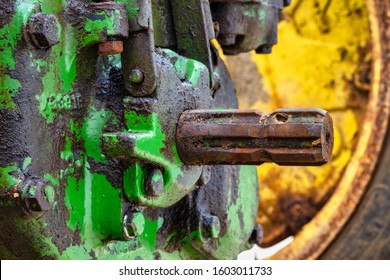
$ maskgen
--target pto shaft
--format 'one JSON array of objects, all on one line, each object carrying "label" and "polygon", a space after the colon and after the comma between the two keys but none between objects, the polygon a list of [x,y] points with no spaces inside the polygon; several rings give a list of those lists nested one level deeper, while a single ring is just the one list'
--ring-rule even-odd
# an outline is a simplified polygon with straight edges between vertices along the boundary
[{"label": "pto shaft", "polygon": [[182,161],[188,165],[205,165],[228,164],[260,165],[265,162],[272,162],[282,165],[305,165],[316,166],[325,164],[330,160],[333,147],[333,126],[331,117],[326,111],[319,109],[280,109],[269,115],[256,110],[195,110],[185,111],[180,118],[177,130],[177,150]]}]

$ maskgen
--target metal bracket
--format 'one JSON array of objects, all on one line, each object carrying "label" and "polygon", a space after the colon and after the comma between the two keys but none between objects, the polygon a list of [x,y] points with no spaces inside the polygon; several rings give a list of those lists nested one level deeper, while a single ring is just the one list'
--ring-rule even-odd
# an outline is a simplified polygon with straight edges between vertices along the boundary
[{"label": "metal bracket", "polygon": [[234,55],[243,52],[248,52],[255,49],[257,53],[270,53],[273,47],[277,42],[277,26],[279,19],[279,13],[284,6],[288,5],[290,1],[276,0],[210,0],[213,18],[219,25],[219,33],[217,39],[226,55]]},{"label": "metal bracket", "polygon": [[215,36],[211,14],[209,0],[191,0],[187,1],[177,0],[172,0],[172,7],[177,43],[178,53],[183,56],[199,61],[205,65],[209,71],[211,83],[213,80],[212,75],[214,70],[210,46],[210,42]]},{"label": "metal bracket", "polygon": [[124,51],[122,55],[122,61],[125,86],[126,90],[133,96],[139,97],[148,96],[154,93],[156,86],[156,77],[155,54],[154,37],[153,32],[152,15],[151,0],[137,0],[139,4],[139,9],[136,14],[128,15],[129,21],[129,29],[130,33],[128,38],[124,42]]}]

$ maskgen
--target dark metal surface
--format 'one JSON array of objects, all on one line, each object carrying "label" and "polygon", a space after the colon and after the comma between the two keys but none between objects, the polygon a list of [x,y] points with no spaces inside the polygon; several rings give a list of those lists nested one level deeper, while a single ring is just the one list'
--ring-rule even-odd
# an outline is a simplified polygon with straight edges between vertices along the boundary
[{"label": "dark metal surface", "polygon": [[290,1],[274,0],[261,1],[255,0],[210,0],[213,19],[219,26],[219,34],[217,38],[225,54],[229,55],[233,55],[254,50],[258,53],[270,53],[273,47],[277,42],[277,25],[279,21],[279,14],[284,6],[288,5]]},{"label": "dark metal surface", "polygon": [[210,46],[210,40],[215,37],[214,29],[211,14],[209,1],[205,0],[191,0],[187,1],[177,0],[171,0],[174,23],[176,34],[178,53],[184,56],[201,62],[206,65],[211,75],[213,72],[213,65]]},{"label": "dark metal surface", "polygon": [[155,44],[157,47],[161,47],[168,48],[173,50],[177,50],[176,41],[176,37],[171,6],[170,0],[152,0],[153,25],[154,32]]},{"label": "dark metal surface", "polygon": [[46,49],[59,43],[59,37],[58,22],[57,18],[53,15],[40,13],[36,13],[30,17],[28,24],[28,29],[29,37],[34,46],[41,49]]},{"label": "dark metal surface", "polygon": [[[129,25],[130,33],[128,38],[124,42],[124,50],[122,56],[123,73],[125,86],[130,95],[139,97],[144,96],[149,96],[155,92],[156,84],[155,46],[153,31],[151,1],[145,0],[136,0],[139,4],[139,9],[135,17],[129,18]],[[144,79],[139,83],[134,83],[132,80],[132,73],[134,69],[139,69],[144,75]]]},{"label": "dark metal surface", "polygon": [[330,160],[333,144],[333,132],[332,119],[326,111],[319,109],[280,109],[269,115],[265,114],[259,111],[249,110],[224,110],[220,111],[202,110],[187,111],[182,114],[178,123],[177,136],[178,152],[182,161],[187,164],[192,165],[217,164],[261,164],[265,162],[274,162],[280,165],[322,165]]}]

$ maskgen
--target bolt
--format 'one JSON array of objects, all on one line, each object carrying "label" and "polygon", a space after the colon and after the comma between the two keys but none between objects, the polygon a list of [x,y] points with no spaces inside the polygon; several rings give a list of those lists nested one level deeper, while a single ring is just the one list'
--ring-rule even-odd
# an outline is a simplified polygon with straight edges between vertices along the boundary
[{"label": "bolt", "polygon": [[51,209],[51,205],[46,196],[45,190],[48,186],[48,182],[44,180],[40,179],[29,179],[25,181],[23,190],[22,191],[22,195],[20,196],[22,200],[22,204],[25,210],[30,213],[37,213],[47,211]]},{"label": "bolt", "polygon": [[232,34],[219,34],[217,38],[221,46],[227,46],[234,45],[236,42],[236,35]]},{"label": "bolt", "polygon": [[38,48],[43,49],[47,49],[59,43],[59,38],[58,21],[55,16],[50,14],[36,13],[31,16],[28,22],[28,28],[29,36],[33,45]]},{"label": "bolt", "polygon": [[136,68],[132,70],[130,74],[130,78],[131,82],[135,84],[139,84],[143,83],[144,79],[144,73],[138,68]]},{"label": "bolt", "polygon": [[155,197],[159,196],[163,192],[164,184],[164,180],[163,175],[161,170],[157,168],[155,168],[148,171],[145,177],[144,185],[145,193],[150,197]]},{"label": "bolt", "polygon": [[139,236],[143,233],[145,226],[145,219],[142,213],[141,212],[137,212],[135,213],[130,211],[124,215],[122,222],[122,230],[124,237],[126,240],[130,240],[135,238]]},{"label": "bolt", "polygon": [[259,247],[263,239],[263,230],[262,226],[257,224],[254,228],[248,241],[249,241],[249,243],[258,245]]},{"label": "bolt", "polygon": [[212,238],[216,238],[219,236],[221,228],[220,221],[218,217],[213,215],[206,215],[202,217],[201,225],[201,229],[202,237],[206,239]]},{"label": "bolt", "polygon": [[121,41],[109,41],[107,42],[99,43],[98,54],[103,55],[108,55],[119,54],[123,52],[123,42]]}]

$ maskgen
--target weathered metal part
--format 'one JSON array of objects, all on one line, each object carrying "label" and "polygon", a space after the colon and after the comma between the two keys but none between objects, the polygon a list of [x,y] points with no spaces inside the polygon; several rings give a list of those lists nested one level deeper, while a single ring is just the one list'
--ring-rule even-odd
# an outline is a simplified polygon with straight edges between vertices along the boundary
[{"label": "weathered metal part", "polygon": [[[34,178],[31,178],[24,180],[20,188],[16,190],[17,196],[14,195],[14,198],[19,198],[24,210],[29,213],[38,214],[50,210],[52,206],[47,197],[46,192],[50,192],[48,188],[52,188],[47,180]],[[53,196],[49,199],[53,202]]]},{"label": "weathered metal part", "polygon": [[210,46],[210,40],[215,37],[214,26],[211,16],[210,5],[208,0],[191,0],[187,1],[175,0],[171,0],[174,23],[176,34],[177,50],[180,55],[199,61],[204,64],[208,68],[210,75],[210,80],[212,82],[213,64]]},{"label": "weathered metal part", "polygon": [[173,50],[177,49],[176,37],[174,24],[173,17],[170,0],[152,0],[153,25],[155,44],[158,47],[168,48]]},{"label": "weathered metal part", "polygon": [[98,49],[98,54],[103,55],[108,55],[119,54],[123,52],[123,42],[121,41],[107,41],[109,42],[100,43]]},{"label": "weathered metal part", "polygon": [[[250,238],[253,231],[254,225],[247,222],[254,219],[255,215],[250,210],[257,205],[258,195],[254,192],[256,189],[254,185],[257,183],[257,178],[253,177],[255,169],[249,166],[211,166],[211,179],[206,186],[197,190],[189,195],[191,219],[188,219],[188,230],[191,234],[188,237],[193,247],[209,258],[214,259],[235,259],[237,252],[250,248]],[[230,178],[224,177],[224,174],[232,174]],[[219,246],[224,243],[227,246]]]},{"label": "weathered metal part", "polygon": [[[195,166],[191,167],[184,165],[180,160],[176,150],[176,123],[181,113],[188,108],[209,107],[213,106],[212,94],[203,94],[210,91],[208,79],[209,75],[206,67],[199,62],[182,57],[169,50],[158,50],[155,58],[158,74],[157,82],[158,86],[153,98],[134,98],[130,97],[124,99],[124,115],[127,131],[103,133],[102,138],[102,149],[107,156],[116,158],[126,164],[124,175],[124,193],[131,202],[152,207],[168,207],[176,203],[186,195],[198,187],[196,183],[201,175],[202,167]],[[159,196],[149,196],[145,190],[144,178],[151,166],[158,168],[162,171],[164,187]]]},{"label": "weathered metal part", "polygon": [[[120,47],[120,42],[116,42],[116,39],[128,37],[128,32],[129,28],[127,20],[126,12],[124,4],[111,1],[106,2],[90,3],[88,7],[89,11],[87,11],[85,17],[88,19],[86,25],[86,29],[87,33],[91,33],[92,30],[96,28],[101,29],[100,33],[99,31],[100,42],[104,42],[102,47],[99,46],[99,53],[101,48],[103,50],[107,50],[107,54],[115,54],[120,53],[121,45]],[[109,19],[109,24],[107,24],[107,19]],[[94,34],[89,34],[89,36],[96,35]],[[110,53],[109,48],[113,53]],[[114,50],[117,52],[113,52]]]},{"label": "weathered metal part", "polygon": [[[201,259],[207,257],[192,246],[189,237],[199,231],[197,227],[192,233],[187,226],[192,218],[194,208],[190,208],[188,197],[171,196],[177,203],[167,208],[140,207],[129,201],[126,193],[139,187],[130,175],[132,166],[139,171],[159,168],[163,174],[165,188],[175,179],[190,192],[192,188],[211,202],[217,194],[225,196],[222,204],[212,209],[214,215],[219,217],[221,226],[216,257],[235,258],[244,245],[252,229],[257,206],[255,167],[211,167],[211,178],[206,187],[197,189],[202,168],[185,166],[180,162],[174,146],[176,122],[183,110],[215,107],[236,107],[237,103],[232,86],[225,70],[219,71],[222,86],[215,92],[215,102],[211,97],[208,71],[202,63],[190,60],[168,51],[158,54],[159,73],[167,76],[158,82],[160,90],[156,91],[156,98],[128,98],[123,85],[120,55],[97,55],[97,44],[113,39],[109,30],[120,30],[112,24],[117,21],[103,12],[92,12],[88,1],[74,0],[39,0],[42,13],[56,15],[61,28],[59,43],[46,51],[29,47],[23,40],[23,26],[27,25],[30,14],[36,13],[36,0],[19,1],[0,1],[0,8],[0,137],[0,258],[42,259]],[[103,153],[101,135],[120,132],[127,133],[142,127],[147,130],[154,121],[158,138],[136,142],[136,148],[149,153],[147,161],[110,157]],[[21,213],[16,190],[31,178],[44,178],[50,185],[44,193],[51,206],[49,210],[27,217]],[[180,166],[182,175],[165,178],[167,170],[160,162]],[[139,8],[134,1],[124,0],[130,21],[134,18],[131,13]],[[130,213],[143,216],[145,223],[139,227]],[[133,237],[132,222],[137,226],[138,237],[124,241],[128,237]],[[140,181],[140,191],[144,191],[144,175],[135,177]],[[123,232],[123,221],[126,214],[127,233]],[[243,228],[235,233],[237,227]]]},{"label": "weathered metal part", "polygon": [[[156,90],[156,81],[155,48],[153,30],[151,0],[135,0],[139,8],[137,9],[128,9],[129,27],[130,35],[124,42],[124,51],[122,55],[122,62],[125,87],[130,95],[138,97],[150,96]],[[143,72],[144,77],[143,81],[139,83],[134,83],[132,80],[132,73],[136,68]]]},{"label": "weathered metal part", "polygon": [[[255,167],[223,166],[205,168],[183,164],[177,154],[175,145],[177,121],[183,111],[196,109],[235,108],[237,103],[230,80],[222,62],[212,66],[219,76],[220,84],[213,97],[210,91],[210,72],[202,63],[182,57],[171,51],[160,50],[153,53],[158,74],[156,94],[145,98],[128,97],[124,87],[121,59],[120,55],[97,55],[97,45],[127,36],[127,21],[135,34],[140,34],[149,23],[137,16],[141,9],[140,2],[123,0],[127,13],[123,22],[123,6],[118,3],[118,9],[102,8],[111,4],[89,5],[90,1],[72,0],[39,0],[42,13],[55,15],[59,24],[59,43],[46,51],[29,47],[23,40],[22,29],[27,25],[30,14],[37,13],[35,0],[0,2],[0,46],[2,53],[0,60],[0,237],[0,258],[124,259],[167,259],[234,258],[245,247],[252,231],[258,201],[256,171]],[[48,184],[44,193],[51,206],[44,205],[42,215],[25,217],[20,214],[20,206],[15,199],[17,186],[34,185],[29,180],[40,177]],[[148,172],[156,169],[161,171],[164,187],[159,196],[160,185],[145,184],[149,177]],[[116,134],[126,135],[125,140],[134,140],[134,145],[122,146],[103,139]],[[216,204],[215,197],[223,197]],[[17,233],[20,238],[12,238]]]},{"label": "weathered metal part", "polygon": [[59,43],[59,36],[58,21],[55,16],[50,14],[36,13],[31,16],[27,26],[30,40],[35,47],[42,49],[47,49]]},{"label": "weathered metal part", "polygon": [[182,114],[178,123],[177,136],[178,152],[182,161],[188,165],[219,164],[261,164],[265,162],[272,162],[282,165],[322,165],[330,160],[333,146],[333,130],[332,119],[326,111],[319,109],[280,109],[268,116],[260,111],[242,110],[221,110],[217,111],[205,110],[199,110],[187,111]]},{"label": "weathered metal part", "polygon": [[141,84],[144,80],[144,73],[139,68],[135,68],[131,71],[130,75],[130,79],[133,84]]},{"label": "weathered metal part", "polygon": [[251,0],[210,0],[211,8],[214,21],[219,22],[219,34],[217,38],[225,54],[230,55],[256,50],[257,53],[271,53],[273,45],[277,44],[277,26],[279,19],[279,14],[284,5],[288,5],[290,1],[276,0],[261,1]]}]

